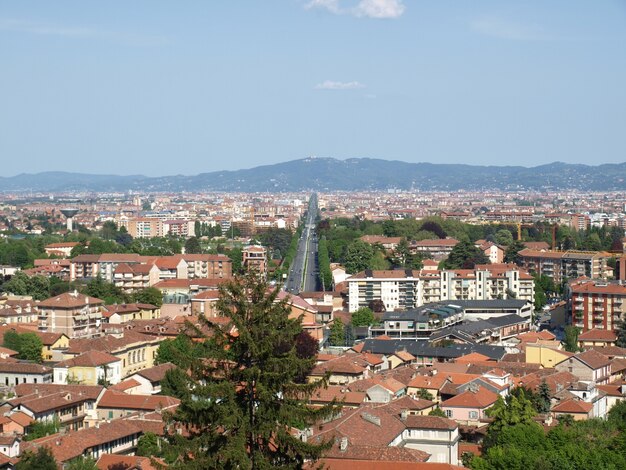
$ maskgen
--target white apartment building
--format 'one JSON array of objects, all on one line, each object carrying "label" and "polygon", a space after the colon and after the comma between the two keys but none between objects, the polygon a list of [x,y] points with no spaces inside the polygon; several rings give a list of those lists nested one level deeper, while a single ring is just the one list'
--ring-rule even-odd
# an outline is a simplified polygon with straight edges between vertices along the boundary
[{"label": "white apartment building", "polygon": [[498,264],[500,265],[478,265],[472,270],[430,270],[405,270],[363,271],[347,279],[349,299],[348,303],[349,311],[353,312],[362,307],[366,307],[374,300],[382,300],[387,311],[412,309],[431,302],[462,300],[481,300],[504,299],[511,297],[534,302],[534,281],[531,275],[514,265]]}]

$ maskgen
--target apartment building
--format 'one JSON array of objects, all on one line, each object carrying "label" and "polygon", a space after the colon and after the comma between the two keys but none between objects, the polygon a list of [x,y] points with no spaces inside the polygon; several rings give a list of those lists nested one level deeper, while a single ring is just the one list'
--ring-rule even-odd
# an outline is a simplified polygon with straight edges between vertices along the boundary
[{"label": "apartment building", "polygon": [[624,317],[624,303],[626,299],[626,284],[620,281],[610,282],[586,279],[570,283],[571,298],[572,324],[580,328],[585,332],[594,329],[613,331],[619,328],[619,323]]},{"label": "apartment building", "polygon": [[477,265],[474,270],[392,270],[376,271],[366,270],[347,279],[349,302],[349,311],[353,312],[362,307],[366,307],[374,300],[382,300],[387,311],[412,309],[428,303],[453,300],[476,300],[505,299],[513,295],[518,299],[534,302],[534,282],[532,276],[514,265],[502,264],[498,265]]},{"label": "apartment building", "polygon": [[461,307],[454,305],[434,305],[430,305],[404,311],[399,311],[385,312],[382,318],[382,322],[380,326],[372,326],[370,329],[370,336],[374,337],[384,335],[393,339],[412,338],[428,338],[433,332],[454,324],[460,323],[464,319],[463,310]]},{"label": "apartment building", "polygon": [[39,331],[41,332],[65,334],[69,338],[89,338],[99,336],[101,332],[102,307],[103,301],[99,299],[81,294],[76,291],[72,291],[47,299],[39,303]]},{"label": "apartment building", "polygon": [[166,220],[162,221],[162,230],[164,235],[174,235],[186,237],[191,237],[195,236],[195,221],[190,220],[178,219],[173,220]]},{"label": "apartment building", "polygon": [[188,279],[226,279],[232,277],[232,261],[228,256],[221,254],[214,255],[210,254],[185,254],[180,256],[187,262]]},{"label": "apartment building", "polygon": [[594,279],[606,278],[607,274],[607,261],[612,255],[605,252],[565,251],[557,251],[525,249],[519,252],[520,264],[523,268],[529,271],[552,278],[555,284],[559,284],[570,279],[581,277],[586,277]]},{"label": "apartment building", "polygon": [[116,268],[113,274],[113,283],[125,293],[131,293],[156,285],[160,280],[160,270],[155,264],[131,264],[121,263]]},{"label": "apartment building", "polygon": [[267,274],[267,252],[264,246],[257,245],[248,245],[243,248],[242,253],[242,264],[244,269],[248,271],[252,271],[257,273],[264,278]]}]

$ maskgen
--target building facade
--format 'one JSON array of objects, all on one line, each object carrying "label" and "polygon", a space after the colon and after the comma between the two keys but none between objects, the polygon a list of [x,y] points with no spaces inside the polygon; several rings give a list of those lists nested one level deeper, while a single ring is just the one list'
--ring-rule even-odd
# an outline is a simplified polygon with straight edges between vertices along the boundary
[{"label": "building facade", "polygon": [[570,284],[571,298],[572,324],[580,328],[585,332],[594,329],[613,331],[619,329],[619,324],[624,318],[624,303],[626,299],[626,286],[622,281],[606,282],[608,281],[586,280],[576,281]]},{"label": "building facade", "polygon": [[373,300],[382,300],[387,311],[412,309],[428,303],[444,301],[505,299],[513,296],[520,300],[534,301],[534,282],[531,275],[513,265],[477,265],[475,270],[421,270],[394,270],[376,271],[366,270],[347,279],[349,312],[353,312],[362,307],[368,307]]},{"label": "building facade", "polygon": [[102,311],[103,300],[81,294],[74,290],[42,301],[39,305],[39,331],[41,332],[65,334],[69,338],[90,338],[101,335]]}]

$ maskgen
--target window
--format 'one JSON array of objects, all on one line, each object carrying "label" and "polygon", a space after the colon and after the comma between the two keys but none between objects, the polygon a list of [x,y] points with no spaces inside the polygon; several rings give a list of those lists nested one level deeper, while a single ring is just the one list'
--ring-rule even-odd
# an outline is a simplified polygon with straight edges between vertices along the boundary
[{"label": "window", "polygon": [[445,410],[445,413],[446,417],[451,418],[452,418],[453,414],[452,410]]},{"label": "window", "polygon": [[108,417],[109,419],[113,419],[113,411],[109,411],[108,413]]},{"label": "window", "polygon": [[469,414],[469,418],[472,419],[478,419],[478,412],[476,411],[470,411]]}]

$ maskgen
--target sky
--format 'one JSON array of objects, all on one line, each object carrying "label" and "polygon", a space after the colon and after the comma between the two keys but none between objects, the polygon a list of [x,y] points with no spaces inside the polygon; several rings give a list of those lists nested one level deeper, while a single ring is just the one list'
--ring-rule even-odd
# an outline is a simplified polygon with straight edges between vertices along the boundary
[{"label": "sky", "polygon": [[626,162],[626,0],[538,0],[534,1],[432,0],[107,0],[0,0],[0,177],[54,170],[103,174],[188,175],[221,170],[235,170],[315,156],[340,158],[366,157],[417,162],[534,166],[556,161],[591,164]]}]

